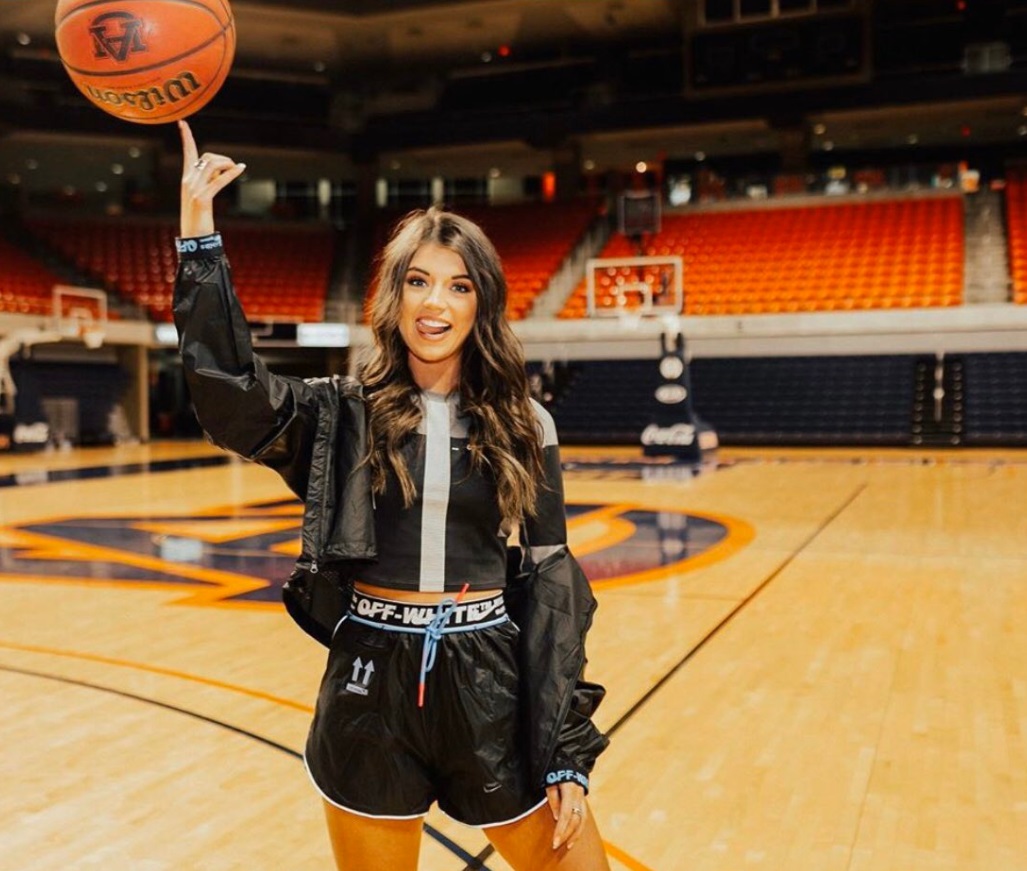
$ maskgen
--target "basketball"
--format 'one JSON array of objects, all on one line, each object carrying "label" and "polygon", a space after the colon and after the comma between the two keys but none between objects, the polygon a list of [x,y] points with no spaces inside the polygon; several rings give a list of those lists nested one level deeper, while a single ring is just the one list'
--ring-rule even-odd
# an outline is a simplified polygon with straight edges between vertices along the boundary
[{"label": "basketball", "polygon": [[234,57],[236,36],[233,17],[227,0],[59,0],[55,13],[56,43],[63,66],[78,89],[97,107],[125,121],[146,124],[166,123],[184,118],[203,108],[215,95],[227,77]]}]

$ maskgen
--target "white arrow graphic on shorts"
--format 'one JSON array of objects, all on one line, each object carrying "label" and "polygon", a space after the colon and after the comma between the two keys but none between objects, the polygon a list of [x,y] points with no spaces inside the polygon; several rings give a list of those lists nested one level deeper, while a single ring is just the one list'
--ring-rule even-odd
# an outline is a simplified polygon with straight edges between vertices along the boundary
[{"label": "white arrow graphic on shorts", "polygon": [[[365,665],[359,657],[354,662],[353,667],[352,682],[360,681],[364,686],[367,686],[375,670],[373,661],[370,661]],[[362,679],[360,679],[360,672],[363,668],[364,674]]]}]

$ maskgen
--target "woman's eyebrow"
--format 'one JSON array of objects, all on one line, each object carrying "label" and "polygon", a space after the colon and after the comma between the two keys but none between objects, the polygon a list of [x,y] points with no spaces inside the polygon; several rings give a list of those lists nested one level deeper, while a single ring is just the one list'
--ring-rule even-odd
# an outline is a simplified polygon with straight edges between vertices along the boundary
[{"label": "woman's eyebrow", "polygon": [[[412,265],[408,267],[408,271],[414,271],[430,277],[430,272],[420,267]],[[451,276],[450,280],[461,279],[472,281],[471,276],[464,274],[459,274]]]}]

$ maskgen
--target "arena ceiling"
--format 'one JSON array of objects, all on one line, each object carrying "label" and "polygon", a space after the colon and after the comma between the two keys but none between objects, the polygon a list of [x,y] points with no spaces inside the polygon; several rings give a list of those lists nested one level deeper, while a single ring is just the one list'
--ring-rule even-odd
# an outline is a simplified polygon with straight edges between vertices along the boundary
[{"label": "arena ceiling", "polygon": [[[474,171],[503,164],[525,172],[549,162],[554,151],[573,139],[582,160],[600,167],[627,167],[642,159],[711,157],[773,151],[797,129],[805,129],[811,151],[920,148],[963,141],[1013,143],[1025,136],[1025,72],[1018,68],[1001,75],[822,84],[794,91],[731,92],[718,99],[692,99],[684,94],[684,33],[697,12],[694,0],[234,0],[238,37],[237,59],[225,91],[200,115],[210,140],[245,144],[274,156],[286,148],[312,167],[312,154],[331,151],[351,162],[377,161],[384,175],[458,166]],[[127,143],[173,150],[174,130],[124,124],[85,104],[61,70],[52,39],[54,0],[1,0],[0,5],[0,131],[0,171],[5,148],[85,134],[91,143]],[[870,0],[849,0],[854,9],[869,9]],[[647,84],[632,84],[639,69],[648,77]]]},{"label": "arena ceiling", "polygon": [[[236,0],[232,4],[238,33],[237,64],[240,70],[265,74],[309,74],[342,75],[348,72],[426,70],[441,73],[481,65],[488,55],[509,65],[528,61],[535,52],[547,49],[573,53],[575,45],[594,47],[605,42],[661,37],[682,32],[683,0],[439,0],[333,0]],[[23,33],[32,40],[25,53],[53,51],[54,0],[5,0],[0,5],[0,32],[8,41]],[[496,52],[505,45],[513,55],[502,59]]]}]

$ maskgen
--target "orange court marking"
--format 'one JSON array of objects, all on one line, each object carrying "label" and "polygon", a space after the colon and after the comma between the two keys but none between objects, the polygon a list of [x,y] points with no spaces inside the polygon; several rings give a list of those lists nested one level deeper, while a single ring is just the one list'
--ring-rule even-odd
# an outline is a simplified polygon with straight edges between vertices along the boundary
[{"label": "orange court marking", "polygon": [[[223,599],[265,588],[269,583],[265,580],[213,569],[198,568],[182,563],[172,562],[97,545],[86,544],[8,528],[4,537],[12,546],[23,550],[20,556],[30,559],[60,561],[71,559],[85,563],[93,561],[112,562],[173,575],[179,575],[208,585],[200,588],[185,587],[164,582],[130,581],[109,581],[120,586],[143,585],[166,589],[171,585],[178,594],[187,594],[175,601],[180,604],[221,605],[244,605],[267,607],[267,603],[254,602],[248,603],[239,602],[223,603]],[[0,575],[0,580],[13,580],[31,583],[36,578],[23,576]],[[96,585],[94,580],[64,579],[66,583]]]},{"label": "orange court marking", "polygon": [[241,537],[267,534],[295,528],[296,522],[295,518],[278,519],[251,515],[218,521],[210,519],[175,519],[154,521],[144,520],[132,523],[133,528],[158,535],[197,539],[212,544],[220,544],[233,541]]},{"label": "orange court marking", "polygon": [[620,862],[632,871],[652,871],[648,867],[639,862],[619,848],[610,842],[604,840],[603,843],[605,851],[608,855]]},{"label": "orange court marking", "polygon": [[[17,651],[86,661],[170,677],[236,693],[296,710],[312,716],[314,708],[308,705],[261,691],[173,669],[79,651],[72,651],[0,640],[0,648]],[[651,871],[614,845],[604,841],[604,848],[608,854],[624,864],[632,871]]]},{"label": "orange court marking", "polygon": [[41,646],[29,645],[0,640],[0,648],[87,661],[166,676],[229,691],[294,709],[309,714],[313,714],[313,707],[299,702],[222,681],[168,668],[78,651],[70,651]]},{"label": "orange court marking", "polygon": [[570,550],[577,556],[585,556],[616,545],[630,538],[636,528],[634,524],[620,516],[627,510],[631,510],[632,506],[619,503],[602,507],[577,516],[568,522],[568,537],[575,533],[579,536],[584,536],[590,525],[600,525],[604,528],[601,533],[576,540]]},{"label": "orange court marking", "polygon": [[[616,577],[591,582],[592,587],[597,591],[607,589],[664,580],[674,575],[704,567],[728,558],[749,544],[756,536],[755,529],[748,523],[739,519],[722,515],[679,510],[678,513],[719,523],[727,529],[727,534],[723,540],[700,554],[655,568]],[[637,504],[628,506],[623,510],[655,510],[642,505]]]}]

